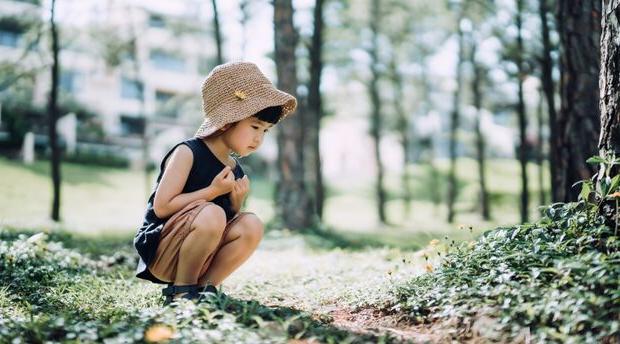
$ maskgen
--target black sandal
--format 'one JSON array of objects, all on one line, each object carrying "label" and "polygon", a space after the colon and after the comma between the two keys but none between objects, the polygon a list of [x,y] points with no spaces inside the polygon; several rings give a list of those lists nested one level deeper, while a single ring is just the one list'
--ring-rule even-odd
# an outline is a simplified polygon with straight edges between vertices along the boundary
[{"label": "black sandal", "polygon": [[163,305],[166,306],[170,304],[174,299],[174,295],[182,293],[186,293],[181,298],[192,300],[196,300],[200,301],[202,297],[201,293],[211,293],[218,296],[218,291],[216,287],[210,284],[203,286],[197,285],[199,284],[177,286],[170,283],[166,288],[162,289],[162,294],[165,298]]}]

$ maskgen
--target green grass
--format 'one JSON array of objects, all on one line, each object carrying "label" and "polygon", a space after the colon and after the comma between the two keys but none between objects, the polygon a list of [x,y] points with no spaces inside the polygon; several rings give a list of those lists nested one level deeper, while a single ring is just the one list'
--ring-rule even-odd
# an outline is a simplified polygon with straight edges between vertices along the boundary
[{"label": "green grass", "polygon": [[[373,181],[328,181],[328,196],[325,211],[325,225],[337,237],[344,238],[336,246],[349,242],[367,243],[372,246],[393,245],[403,248],[416,248],[425,245],[429,240],[449,235],[459,239],[463,237],[458,229],[461,225],[472,226],[475,234],[496,226],[519,223],[518,213],[519,187],[518,183],[519,167],[515,160],[489,160],[488,165],[488,185],[494,201],[491,205],[493,220],[484,222],[475,210],[476,184],[475,161],[461,158],[458,163],[460,192],[456,207],[458,212],[455,223],[450,224],[445,221],[447,215],[444,204],[434,205],[431,201],[432,192],[445,199],[445,185],[444,178],[447,168],[447,161],[438,161],[439,189],[432,189],[431,172],[427,167],[412,166],[414,198],[408,216],[399,197],[400,175],[387,172],[385,184],[391,196],[386,206],[389,225],[379,224],[373,194]],[[140,225],[146,203],[147,183],[142,172],[124,169],[86,166],[69,163],[62,164],[61,216],[63,220],[59,225],[49,221],[51,202],[51,186],[48,161],[38,161],[29,167],[0,157],[0,189],[4,190],[0,201],[0,223],[21,228],[35,227],[60,228],[87,233],[131,233]],[[246,204],[246,209],[254,212],[268,224],[274,215],[272,198],[273,182],[253,177],[251,193]],[[530,211],[532,219],[537,218],[537,203],[536,166],[530,165],[532,203]],[[156,176],[150,175],[150,182]]]},{"label": "green grass", "polygon": [[[0,228],[0,283],[6,287],[0,290],[0,342],[17,336],[26,341],[54,340],[64,342],[77,338],[84,342],[99,341],[143,341],[149,329],[158,324],[165,324],[174,330],[176,342],[190,342],[199,338],[219,338],[218,342],[283,343],[296,338],[316,339],[327,343],[392,341],[389,335],[349,332],[332,325],[330,312],[338,307],[358,308],[380,300],[390,290],[392,283],[422,271],[423,260],[415,257],[418,253],[389,249],[371,249],[356,251],[317,249],[307,245],[303,237],[288,232],[271,231],[251,259],[223,283],[222,290],[230,296],[197,307],[189,303],[173,309],[159,307],[159,286],[135,279],[133,275],[135,260],[129,240],[110,241],[104,237],[90,237],[94,245],[83,245],[85,236],[62,232],[52,232],[46,237],[31,237],[34,231]],[[105,254],[97,246],[105,246],[110,251]]]}]

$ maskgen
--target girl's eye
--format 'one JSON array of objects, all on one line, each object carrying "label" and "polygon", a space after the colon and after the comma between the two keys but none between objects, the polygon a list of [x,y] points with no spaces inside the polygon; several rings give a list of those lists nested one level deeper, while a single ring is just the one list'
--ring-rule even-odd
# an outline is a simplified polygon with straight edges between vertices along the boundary
[{"label": "girl's eye", "polygon": [[256,126],[252,126],[252,128],[256,129],[260,129]]}]

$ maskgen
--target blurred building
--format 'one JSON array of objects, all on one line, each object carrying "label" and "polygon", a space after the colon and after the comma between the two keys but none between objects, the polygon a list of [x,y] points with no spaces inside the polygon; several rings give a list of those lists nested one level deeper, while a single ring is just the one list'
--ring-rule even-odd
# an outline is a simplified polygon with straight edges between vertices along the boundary
[{"label": "blurred building", "polygon": [[[201,120],[200,85],[207,73],[215,64],[215,49],[209,22],[205,17],[205,4],[189,0],[157,5],[150,1],[120,0],[107,1],[82,0],[68,2],[58,1],[56,10],[60,32],[60,54],[61,70],[59,84],[62,99],[77,102],[96,114],[105,136],[105,143],[129,148],[126,152],[132,158],[139,159],[142,129],[146,131],[154,160],[161,158],[161,151],[180,138],[193,134]],[[48,29],[49,3],[44,1],[16,1],[0,0],[0,13],[2,20],[0,27],[0,61],[17,61],[27,48],[26,35],[28,29],[43,33],[35,46],[23,61],[18,62],[23,68],[37,68],[32,101],[44,107],[50,87],[50,61]],[[23,23],[25,17],[39,19],[39,24]]]}]

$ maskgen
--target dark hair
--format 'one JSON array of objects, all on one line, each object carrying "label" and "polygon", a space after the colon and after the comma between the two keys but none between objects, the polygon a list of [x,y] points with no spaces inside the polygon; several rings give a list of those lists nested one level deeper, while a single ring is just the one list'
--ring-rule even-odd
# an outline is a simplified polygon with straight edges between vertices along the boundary
[{"label": "dark hair", "polygon": [[273,107],[268,107],[260,111],[253,115],[254,116],[258,118],[259,120],[275,124],[277,123],[282,115],[282,106],[271,106]]}]

